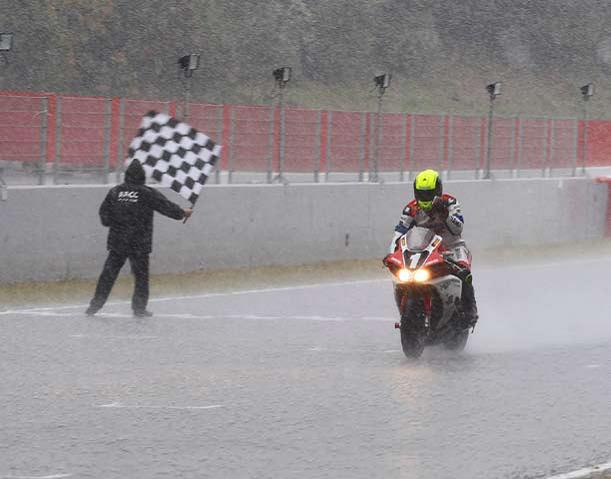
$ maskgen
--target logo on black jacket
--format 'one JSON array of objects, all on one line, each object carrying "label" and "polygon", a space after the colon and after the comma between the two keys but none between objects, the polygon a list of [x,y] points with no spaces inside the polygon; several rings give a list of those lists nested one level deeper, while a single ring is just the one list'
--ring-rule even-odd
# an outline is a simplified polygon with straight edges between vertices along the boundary
[{"label": "logo on black jacket", "polygon": [[138,202],[139,195],[139,191],[120,191],[118,195],[118,201],[127,202]]}]

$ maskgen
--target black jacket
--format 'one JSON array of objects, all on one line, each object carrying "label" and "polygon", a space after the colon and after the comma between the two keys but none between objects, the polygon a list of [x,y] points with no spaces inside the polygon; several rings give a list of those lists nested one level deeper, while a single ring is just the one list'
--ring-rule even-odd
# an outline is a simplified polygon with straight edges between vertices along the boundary
[{"label": "black jacket", "polygon": [[149,254],[152,250],[153,216],[155,211],[174,219],[179,220],[184,218],[184,213],[181,207],[170,201],[160,192],[152,188],[145,186],[145,173],[141,165],[137,160],[133,160],[125,173],[125,182],[111,189],[99,209],[99,213],[102,224],[110,228],[107,241],[107,249],[124,254]]}]

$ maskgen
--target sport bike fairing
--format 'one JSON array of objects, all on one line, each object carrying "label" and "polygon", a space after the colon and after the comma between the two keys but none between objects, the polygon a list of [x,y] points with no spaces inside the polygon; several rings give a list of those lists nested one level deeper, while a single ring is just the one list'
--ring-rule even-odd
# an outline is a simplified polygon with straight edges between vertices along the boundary
[{"label": "sport bike fairing", "polygon": [[416,269],[421,267],[429,257],[440,245],[442,240],[441,236],[435,234],[433,230],[420,227],[414,227],[407,232],[401,239],[401,246],[404,265],[409,269]]}]

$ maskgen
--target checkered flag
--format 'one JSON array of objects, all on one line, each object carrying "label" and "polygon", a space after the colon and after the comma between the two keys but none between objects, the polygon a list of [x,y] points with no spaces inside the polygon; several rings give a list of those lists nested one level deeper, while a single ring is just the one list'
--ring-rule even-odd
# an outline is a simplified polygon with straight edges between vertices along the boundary
[{"label": "checkered flag", "polygon": [[153,178],[158,181],[164,186],[169,187],[193,204],[197,201],[202,188],[213,169],[218,159],[221,147],[215,143],[203,133],[199,132],[187,124],[165,114],[150,111],[143,118],[139,129],[129,148],[127,163],[135,159],[141,163],[148,178]]}]

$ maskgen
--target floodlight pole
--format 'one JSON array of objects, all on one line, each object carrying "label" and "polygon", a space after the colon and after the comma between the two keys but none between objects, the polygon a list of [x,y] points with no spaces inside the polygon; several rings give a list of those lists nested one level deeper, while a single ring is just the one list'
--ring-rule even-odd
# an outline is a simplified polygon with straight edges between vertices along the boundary
[{"label": "floodlight pole", "polygon": [[585,175],[587,160],[587,153],[588,131],[588,109],[589,97],[584,95],[583,108],[583,117],[582,140],[582,175]]},{"label": "floodlight pole", "polygon": [[288,181],[284,177],[285,155],[285,140],[286,130],[285,117],[284,90],[292,75],[292,71],[291,67],[282,67],[274,70],[273,72],[273,76],[279,88],[280,129],[280,140],[278,174],[272,181],[278,181],[284,184],[288,184]]},{"label": "floodlight pole", "polygon": [[493,119],[494,103],[494,99],[491,95],[489,105],[488,119],[487,128],[487,146],[485,166],[483,177],[485,179],[490,179],[491,156],[492,146],[492,131]]},{"label": "floodlight pole", "polygon": [[185,86],[184,103],[183,112],[183,117],[185,122],[188,122],[189,116],[189,107],[191,91],[192,75],[188,73],[185,73],[186,77]]},{"label": "floodlight pole", "polygon": [[285,133],[286,135],[284,96],[284,88],[286,83],[281,81],[279,84],[279,95],[280,117],[280,141],[279,160],[279,164],[278,179],[282,182],[284,182],[284,175],[283,177],[285,158]]},{"label": "floodlight pole", "polygon": [[371,182],[379,182],[379,157],[382,135],[382,130],[381,119],[383,96],[390,84],[391,76],[390,72],[374,76],[374,82],[378,92],[378,105],[376,117],[377,128],[376,129],[376,138],[374,143],[373,170],[370,169],[369,180]]},{"label": "floodlight pole", "polygon": [[191,92],[193,71],[199,67],[200,55],[198,54],[190,54],[179,58],[178,63],[184,74],[185,81],[184,82],[184,95],[183,118],[184,121],[188,121],[189,115],[189,107]]},{"label": "floodlight pole", "polygon": [[494,101],[498,95],[500,95],[501,82],[497,82],[487,86],[486,88],[489,94],[490,101],[489,102],[489,106],[487,130],[487,147],[485,165],[483,179],[490,179],[492,146],[493,140],[493,128],[494,106]]},{"label": "floodlight pole", "polygon": [[376,136],[374,153],[373,164],[373,171],[369,179],[370,182],[379,182],[379,177],[378,173],[379,171],[379,155],[381,139],[381,117],[383,101],[383,96],[386,88],[380,87],[378,90],[378,104],[376,118]]}]

